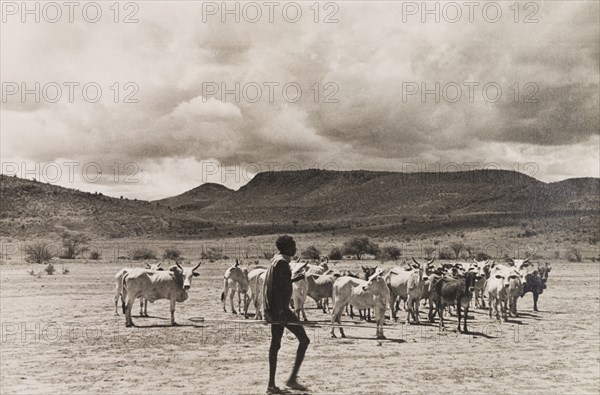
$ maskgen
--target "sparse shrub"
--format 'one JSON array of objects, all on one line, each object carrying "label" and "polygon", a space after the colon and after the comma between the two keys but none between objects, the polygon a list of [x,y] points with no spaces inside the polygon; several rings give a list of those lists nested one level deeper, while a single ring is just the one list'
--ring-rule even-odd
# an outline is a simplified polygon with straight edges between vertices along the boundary
[{"label": "sparse shrub", "polygon": [[465,258],[471,258],[473,255],[474,251],[474,247],[470,245],[464,245],[464,246],[463,250],[467,253],[467,257]]},{"label": "sparse shrub", "polygon": [[433,253],[435,252],[436,248],[431,246],[427,246],[429,247],[424,247],[423,250],[424,253],[426,258],[431,259]]},{"label": "sparse shrub", "polygon": [[345,254],[356,256],[357,260],[360,260],[363,255],[366,254],[377,256],[379,252],[379,246],[375,243],[371,241],[368,237],[359,237],[347,241],[343,244],[342,251]]},{"label": "sparse shrub", "polygon": [[[461,251],[465,248],[464,244],[459,242],[455,242],[451,243],[450,247],[454,252],[456,258],[458,259]],[[448,259],[450,258],[445,258]]]},{"label": "sparse shrub", "polygon": [[382,261],[394,260],[394,261],[399,259],[401,255],[401,249],[395,246],[386,246],[381,249],[380,255],[379,253],[378,258]]},{"label": "sparse shrub", "polygon": [[555,259],[559,259],[560,257],[560,252],[558,251],[554,251],[554,257]]},{"label": "sparse shrub", "polygon": [[86,252],[89,249],[85,246],[90,240],[89,236],[82,233],[75,233],[65,232],[62,236],[62,244],[65,249],[62,258],[69,259],[75,259],[79,255]]},{"label": "sparse shrub", "polygon": [[477,254],[475,259],[480,262],[483,261],[488,260],[494,258],[487,253],[481,252]]},{"label": "sparse shrub", "polygon": [[439,259],[452,259],[454,256],[452,252],[449,248],[445,247],[441,249],[440,250],[438,255],[439,257]]},{"label": "sparse shrub", "polygon": [[343,256],[341,251],[339,247],[334,247],[330,252],[327,257],[331,260],[342,260],[343,258]]},{"label": "sparse shrub", "polygon": [[156,257],[155,252],[150,249],[146,247],[139,247],[134,250],[131,257],[134,260],[155,259],[156,259]]},{"label": "sparse shrub", "polygon": [[48,275],[53,275],[56,270],[53,264],[51,263],[49,263],[44,269]]},{"label": "sparse shrub", "polygon": [[47,243],[41,242],[37,242],[31,245],[28,245],[25,247],[26,259],[27,262],[40,264],[48,261],[54,257]]},{"label": "sparse shrub", "polygon": [[320,252],[313,244],[302,251],[301,256],[302,258],[307,259],[312,259],[316,260],[320,258]]},{"label": "sparse shrub", "polygon": [[270,251],[263,251],[263,258],[268,259],[270,260],[273,256],[272,252]]},{"label": "sparse shrub", "polygon": [[207,248],[205,249],[207,250],[202,251],[201,258],[203,259],[207,259],[211,262],[213,262],[216,260],[222,259],[223,255],[223,251],[221,247],[216,246],[212,246]]},{"label": "sparse shrub", "polygon": [[170,247],[166,248],[163,254],[163,258],[165,259],[169,259],[174,260],[179,259],[181,256],[181,252],[178,248],[174,247]]},{"label": "sparse shrub", "polygon": [[90,252],[89,259],[94,260],[99,260],[101,257],[101,255],[100,251],[95,250],[95,251]]},{"label": "sparse shrub", "polygon": [[69,273],[70,272],[69,269],[63,266],[62,269],[62,274],[65,275]]},{"label": "sparse shrub", "polygon": [[574,247],[571,247],[567,252],[566,256],[568,261],[571,262],[581,262],[582,260],[582,255],[580,250]]}]

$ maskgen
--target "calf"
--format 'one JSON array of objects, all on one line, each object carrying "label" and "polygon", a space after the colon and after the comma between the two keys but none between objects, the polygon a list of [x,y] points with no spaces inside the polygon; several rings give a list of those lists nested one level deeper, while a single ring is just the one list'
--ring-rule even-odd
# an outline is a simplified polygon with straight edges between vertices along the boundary
[{"label": "calf", "polygon": [[170,299],[171,324],[176,325],[174,314],[176,302],[184,302],[188,297],[187,291],[191,288],[192,277],[200,276],[195,270],[202,264],[200,263],[192,268],[183,268],[177,261],[175,266],[171,266],[168,271],[151,271],[143,269],[133,269],[124,275],[123,284],[123,310],[126,317],[126,327],[134,326],[131,316],[131,309],[136,298],[142,297],[152,302],[159,299]]},{"label": "calf", "polygon": [[[377,325],[376,332],[377,339],[385,339],[383,332],[383,327],[385,319],[385,312],[390,296],[389,290],[382,275],[382,269],[377,269],[375,273],[367,280],[362,280],[349,277],[341,277],[336,280],[333,286],[333,302],[334,306],[331,320],[332,324],[331,335],[336,338],[334,323],[341,324],[341,315],[345,305],[349,304],[359,309],[373,308]],[[345,337],[344,329],[340,327],[341,336]]]},{"label": "calf", "polygon": [[[472,298],[476,276],[476,272],[470,271],[464,274],[464,278],[456,279],[444,276],[433,279],[430,285],[435,291],[437,295],[436,307],[439,318],[439,331],[444,327],[443,316],[444,305],[456,305],[458,321],[458,330],[460,333],[460,324],[462,318],[463,322],[464,333],[468,333],[467,325],[467,321],[469,306]],[[462,308],[464,308],[464,318],[462,315]]]}]

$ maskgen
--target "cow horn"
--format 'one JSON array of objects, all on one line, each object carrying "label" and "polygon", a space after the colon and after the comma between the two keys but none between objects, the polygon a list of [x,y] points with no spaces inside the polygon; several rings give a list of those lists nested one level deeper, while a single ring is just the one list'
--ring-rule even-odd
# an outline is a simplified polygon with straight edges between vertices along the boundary
[{"label": "cow horn", "polygon": [[178,268],[182,270],[183,272],[183,269],[179,262],[176,260],[175,261],[175,262]]},{"label": "cow horn", "polygon": [[149,263],[147,262],[145,262],[146,269],[147,267],[149,269],[151,267]]},{"label": "cow horn", "polygon": [[198,268],[202,263],[203,262],[199,262],[192,270],[192,272],[196,270],[197,268],[198,270]]},{"label": "cow horn", "polygon": [[157,264],[157,268],[161,266],[162,262],[160,262]]},{"label": "cow horn", "polygon": [[433,258],[426,264],[428,265],[432,264],[434,262],[435,258]]},{"label": "cow horn", "polygon": [[239,261],[236,257],[235,264],[236,267],[239,266]]},{"label": "cow horn", "polygon": [[413,257],[412,258],[412,259],[416,264],[420,266],[419,262]]},{"label": "cow horn", "polygon": [[530,259],[531,258],[528,258],[524,260],[523,263],[527,263]]}]

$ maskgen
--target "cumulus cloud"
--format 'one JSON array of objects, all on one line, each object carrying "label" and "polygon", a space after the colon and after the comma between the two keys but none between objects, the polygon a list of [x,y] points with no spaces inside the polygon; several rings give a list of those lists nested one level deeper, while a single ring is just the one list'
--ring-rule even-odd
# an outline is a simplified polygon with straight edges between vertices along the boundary
[{"label": "cumulus cloud", "polygon": [[[281,6],[274,11],[272,24],[265,7],[260,22],[221,20],[221,14],[203,15],[202,3],[139,3],[138,24],[115,23],[107,6],[100,23],[87,23],[76,16],[75,23],[21,23],[19,16],[7,18],[1,39],[3,82],[25,83],[27,88],[54,82],[62,87],[62,99],[56,103],[17,94],[7,96],[1,108],[1,160],[28,163],[61,160],[98,163],[110,175],[110,165],[134,162],[145,173],[136,185],[101,183],[104,193],[155,199],[202,184],[207,161],[259,171],[269,162],[320,168],[401,170],[407,162],[496,162],[509,169],[512,163],[538,162],[537,177],[547,181],[576,176],[598,176],[599,96],[599,4],[595,2],[543,2],[535,11],[520,4],[517,24],[511,4],[500,2],[503,17],[495,24],[485,20],[479,7],[469,22],[466,7],[458,24],[429,18],[423,24],[421,13],[407,14],[402,2],[337,2],[336,23],[322,23],[334,10],[321,8],[318,17],[302,2],[302,19],[294,24],[283,19]],[[83,86],[91,81],[102,89],[101,99],[94,103],[84,100]],[[67,98],[67,82],[77,82],[72,103]],[[238,187],[250,178],[225,179],[227,186]],[[538,23],[521,23],[534,11]]]}]

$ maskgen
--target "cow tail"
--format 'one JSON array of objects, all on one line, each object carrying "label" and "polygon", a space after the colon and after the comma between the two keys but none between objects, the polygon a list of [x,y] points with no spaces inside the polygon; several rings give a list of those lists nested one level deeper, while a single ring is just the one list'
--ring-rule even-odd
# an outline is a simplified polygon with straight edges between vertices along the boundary
[{"label": "cow tail", "polygon": [[228,279],[225,277],[224,276],[223,290],[221,294],[221,302],[224,302],[225,298],[226,298],[225,291],[227,288],[227,283]]},{"label": "cow tail", "polygon": [[123,283],[121,296],[122,304],[122,308],[123,314],[126,314],[126,305],[125,301],[127,296],[127,290],[126,283],[127,279],[127,275],[126,273],[123,277]]}]

